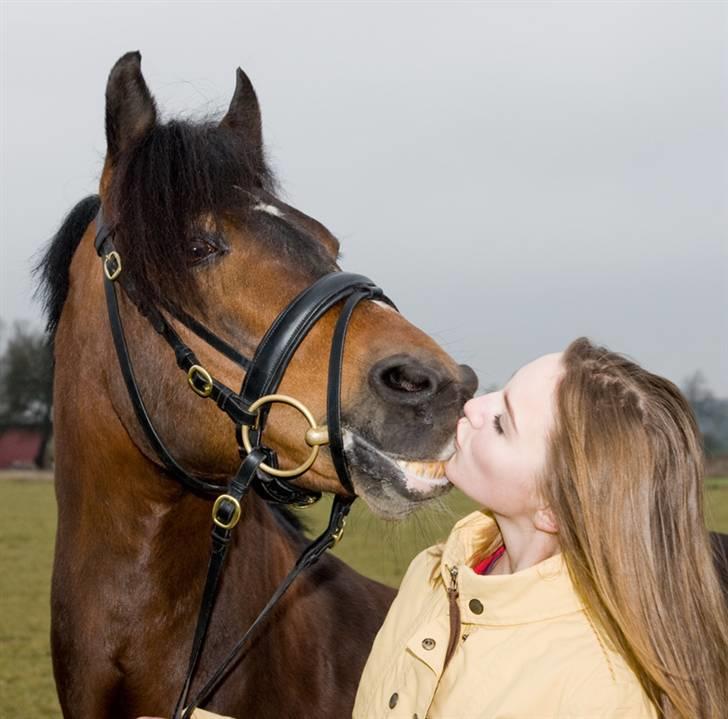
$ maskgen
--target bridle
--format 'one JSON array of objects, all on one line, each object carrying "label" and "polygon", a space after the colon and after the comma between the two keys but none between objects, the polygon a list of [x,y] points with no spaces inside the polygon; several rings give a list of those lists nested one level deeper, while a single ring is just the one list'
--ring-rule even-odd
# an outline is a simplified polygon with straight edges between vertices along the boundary
[{"label": "bridle", "polygon": [[[123,272],[122,259],[114,244],[115,229],[106,224],[101,206],[97,214],[95,247],[102,260],[107,309],[117,357],[135,415],[152,449],[171,476],[194,494],[213,499],[211,554],[185,680],[172,715],[173,719],[188,719],[196,707],[206,702],[235,665],[248,641],[299,573],[310,566],[341,538],[347,514],[356,497],[343,447],[340,402],[343,350],[348,325],[355,307],[363,300],[377,299],[397,308],[377,286],[365,276],[341,272],[327,273],[294,298],[276,318],[259,343],[251,360],[247,358],[193,317],[178,308],[164,305],[165,311],[216,350],[246,371],[239,393],[223,384],[201,365],[191,348],[183,341],[157,306],[140,300],[132,278]],[[192,700],[188,701],[191,683],[201,654],[232,533],[242,514],[241,503],[251,487],[269,502],[307,506],[320,499],[321,493],[291,486],[286,480],[301,475],[312,466],[323,444],[328,444],[339,480],[349,495],[335,496],[326,530],[309,544],[256,619]],[[133,370],[125,338],[115,285],[119,285],[132,303],[173,349],[178,367],[185,372],[190,389],[201,397],[211,399],[234,423],[242,463],[225,487],[184,469],[171,455],[154,427],[146,409]],[[276,393],[289,362],[305,336],[324,314],[340,302],[344,303],[334,329],[330,351],[327,388],[327,426],[318,426],[310,410],[296,398]],[[271,403],[286,403],[303,414],[310,426],[304,438],[311,450],[307,460],[294,469],[280,470],[275,452],[263,444],[263,434]]]}]

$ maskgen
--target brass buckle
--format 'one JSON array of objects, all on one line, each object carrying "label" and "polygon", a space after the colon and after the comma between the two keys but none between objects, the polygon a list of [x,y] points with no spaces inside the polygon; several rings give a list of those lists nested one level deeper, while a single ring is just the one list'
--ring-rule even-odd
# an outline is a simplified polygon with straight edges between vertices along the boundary
[{"label": "brass buckle", "polygon": [[318,502],[321,498],[321,496],[306,495],[300,502],[296,502],[295,507],[302,509],[306,509],[312,506]]},{"label": "brass buckle", "polygon": [[[122,269],[122,265],[120,256],[118,252],[114,250],[104,256],[104,263],[103,261],[104,272],[107,278],[111,281],[115,281],[121,273]],[[112,260],[116,263],[116,268],[110,271],[109,266]]]},{"label": "brass buckle", "polygon": [[337,529],[332,535],[334,541],[334,545],[338,544],[342,537],[343,536],[347,518],[343,517]]},{"label": "brass buckle", "polygon": [[[205,368],[199,365],[192,365],[188,371],[188,382],[193,391],[203,398],[207,398],[211,395],[213,388],[213,381],[211,376]],[[195,383],[195,379],[199,377],[204,383],[200,389]]]},{"label": "brass buckle", "polygon": [[[249,413],[255,413],[262,405],[277,402],[292,406],[302,414],[308,422],[310,426],[306,433],[305,438],[306,443],[312,447],[311,452],[306,460],[299,466],[293,469],[284,470],[261,463],[258,468],[271,475],[284,478],[297,476],[303,474],[312,466],[316,459],[321,445],[329,443],[327,426],[319,426],[308,408],[298,400],[287,395],[279,394],[272,394],[261,397],[250,405],[248,409]],[[250,429],[249,425],[242,425],[242,443],[249,454],[253,450],[249,435]],[[257,428],[257,419],[254,427]]]},{"label": "brass buckle", "polygon": [[[233,496],[227,494],[223,494],[218,496],[214,503],[212,513],[213,522],[219,527],[226,530],[232,529],[238,522],[241,516],[241,507],[239,501]],[[224,522],[219,519],[217,515],[218,510],[223,501],[228,501],[232,503],[234,507],[233,514],[228,522]]]}]

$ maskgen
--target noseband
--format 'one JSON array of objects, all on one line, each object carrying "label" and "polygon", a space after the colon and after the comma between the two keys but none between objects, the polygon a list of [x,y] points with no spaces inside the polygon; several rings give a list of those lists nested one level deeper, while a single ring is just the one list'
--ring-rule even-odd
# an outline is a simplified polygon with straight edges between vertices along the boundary
[{"label": "noseband", "polygon": [[[316,562],[341,536],[355,493],[343,447],[340,400],[343,353],[347,328],[355,307],[363,300],[377,299],[397,308],[369,278],[354,273],[334,272],[322,277],[294,298],[272,323],[249,360],[185,311],[167,305],[163,309],[197,336],[246,371],[239,393],[226,386],[201,365],[191,348],[185,344],[159,308],[139,300],[132,279],[123,273],[122,259],[114,244],[114,230],[105,223],[101,207],[96,218],[96,250],[102,259],[107,308],[116,353],[135,415],[153,451],[172,477],[197,495],[215,499],[212,512],[212,544],[208,569],[185,681],[173,713],[173,719],[188,719],[195,708],[207,701],[238,659],[247,642],[299,573]],[[291,486],[286,480],[301,475],[312,466],[323,444],[328,444],[337,475],[348,496],[335,496],[326,530],[306,547],[293,568],[274,593],[268,603],[191,702],[187,702],[191,683],[203,648],[217,590],[233,530],[241,516],[241,503],[251,487],[269,502],[307,506],[320,499],[321,493]],[[183,468],[166,448],[147,413],[133,370],[125,338],[115,286],[119,285],[133,304],[173,349],[178,367],[185,372],[190,389],[203,398],[210,399],[233,420],[242,463],[225,488]],[[318,426],[311,412],[299,399],[276,393],[284,373],[298,346],[323,315],[340,302],[344,303],[334,329],[329,358],[327,393],[327,426]],[[310,450],[307,460],[293,470],[280,470],[275,452],[263,444],[263,434],[271,404],[278,402],[288,404],[303,414],[310,426],[304,438]]]}]

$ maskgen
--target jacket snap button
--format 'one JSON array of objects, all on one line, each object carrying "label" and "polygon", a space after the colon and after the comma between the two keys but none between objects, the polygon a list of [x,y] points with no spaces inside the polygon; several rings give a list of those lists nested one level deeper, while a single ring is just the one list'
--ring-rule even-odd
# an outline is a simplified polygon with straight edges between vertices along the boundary
[{"label": "jacket snap button", "polygon": [[435,648],[436,644],[435,640],[431,638],[426,638],[422,640],[422,647],[426,650],[431,650]]},{"label": "jacket snap button", "polygon": [[469,601],[469,608],[471,612],[478,615],[482,614],[484,608],[482,603],[477,599],[474,598]]},{"label": "jacket snap button", "polygon": [[398,693],[396,692],[391,695],[391,696],[389,700],[389,708],[393,710],[396,706],[398,702]]}]

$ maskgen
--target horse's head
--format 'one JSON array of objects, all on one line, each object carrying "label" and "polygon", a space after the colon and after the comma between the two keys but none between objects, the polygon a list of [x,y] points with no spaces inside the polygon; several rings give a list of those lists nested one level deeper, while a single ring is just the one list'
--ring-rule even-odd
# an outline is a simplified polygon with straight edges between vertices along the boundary
[{"label": "horse's head", "polygon": [[[107,155],[99,189],[107,221],[115,230],[115,242],[139,304],[180,309],[202,321],[228,343],[250,358],[265,331],[290,300],[322,275],[338,270],[339,241],[321,223],[278,199],[264,156],[259,105],[248,76],[238,69],[235,91],[228,112],[220,123],[159,122],[154,100],[142,76],[139,53],[128,53],[111,70],[106,93]],[[356,308],[346,338],[342,391],[343,444],[356,490],[379,516],[402,517],[420,503],[449,489],[441,463],[452,454],[455,425],[465,401],[473,394],[477,381],[471,368],[457,364],[433,340],[383,303],[368,300]],[[232,423],[218,408],[189,391],[185,375],[176,368],[173,353],[125,297],[120,302],[135,372],[154,423],[174,457],[187,468],[217,479],[235,472],[239,459]],[[280,391],[301,400],[325,423],[328,358],[338,305],[314,326],[296,352],[285,373]],[[299,415],[285,406],[273,407],[265,432],[265,443],[277,451],[283,467],[299,464],[310,450],[303,441],[305,427]],[[136,421],[106,331],[108,384],[114,408],[135,444],[156,462]],[[212,375],[231,387],[240,387],[243,370],[169,317],[172,323]],[[295,482],[307,488],[342,492],[328,451],[323,451],[311,469]],[[100,287],[101,273],[97,266],[96,287]]]}]

